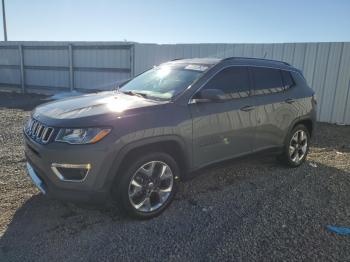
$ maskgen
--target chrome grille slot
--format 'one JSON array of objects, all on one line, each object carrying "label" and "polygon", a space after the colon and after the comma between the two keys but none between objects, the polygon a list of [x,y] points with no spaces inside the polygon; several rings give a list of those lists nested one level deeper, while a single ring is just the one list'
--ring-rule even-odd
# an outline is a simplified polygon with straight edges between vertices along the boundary
[{"label": "chrome grille slot", "polygon": [[32,118],[28,121],[28,122],[25,128],[25,133],[34,140],[40,143],[44,143],[44,144],[48,143],[54,131],[54,128],[50,127],[47,126]]},{"label": "chrome grille slot", "polygon": [[38,136],[41,128],[42,127],[40,123],[39,122],[36,126],[35,133],[34,131],[35,135],[35,138],[37,139],[41,138]]},{"label": "chrome grille slot", "polygon": [[47,143],[49,140],[54,130],[52,129],[54,128],[48,127],[47,126],[43,132],[42,141],[43,143]]},{"label": "chrome grille slot", "polygon": [[38,135],[36,135],[40,138],[42,138],[43,131],[46,127],[45,128],[42,124],[39,129],[38,127]]},{"label": "chrome grille slot", "polygon": [[36,121],[35,121],[33,126],[32,133],[35,137],[35,135],[38,125],[38,122]]}]

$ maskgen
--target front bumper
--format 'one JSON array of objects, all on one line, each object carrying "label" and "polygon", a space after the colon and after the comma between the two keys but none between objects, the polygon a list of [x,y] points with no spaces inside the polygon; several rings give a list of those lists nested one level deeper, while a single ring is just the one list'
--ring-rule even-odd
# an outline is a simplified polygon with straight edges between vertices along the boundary
[{"label": "front bumper", "polygon": [[28,161],[26,164],[27,172],[30,177],[37,188],[44,194],[46,194],[46,186],[43,181],[43,180],[40,179]]},{"label": "front bumper", "polygon": [[77,202],[92,203],[99,203],[107,200],[109,196],[108,191],[85,191],[69,189],[64,189],[53,184],[46,176],[29,162],[26,163],[27,173],[31,179],[33,183],[42,193],[50,198],[67,201]]},{"label": "front bumper", "polygon": [[[105,200],[109,197],[110,187],[115,174],[110,170],[116,154],[113,150],[113,146],[109,146],[105,144],[99,144],[79,146],[59,143],[55,143],[44,145],[34,142],[25,135],[25,154],[27,161],[27,172],[35,185],[42,193],[52,198],[69,201],[88,202],[98,202]],[[62,180],[53,170],[51,167],[53,163],[66,163],[75,165],[88,163],[91,165],[91,169],[85,179],[77,181]]]}]

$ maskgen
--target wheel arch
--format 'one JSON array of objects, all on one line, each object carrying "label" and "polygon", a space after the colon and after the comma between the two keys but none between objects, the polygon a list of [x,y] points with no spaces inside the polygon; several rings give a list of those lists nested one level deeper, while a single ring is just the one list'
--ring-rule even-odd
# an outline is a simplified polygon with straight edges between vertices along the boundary
[{"label": "wheel arch", "polygon": [[290,133],[296,126],[301,124],[305,126],[307,129],[309,133],[310,137],[312,137],[314,128],[314,121],[310,118],[300,118],[302,119],[297,119],[291,126],[289,130]]},{"label": "wheel arch", "polygon": [[305,116],[305,117],[298,118],[293,121],[290,125],[287,132],[286,133],[283,142],[284,143],[283,146],[284,146],[287,140],[288,136],[297,125],[301,124],[305,126],[308,129],[310,137],[311,138],[313,134],[313,132],[315,128],[315,122],[312,117],[309,116]]},{"label": "wheel arch", "polygon": [[117,175],[123,170],[127,163],[127,159],[134,157],[136,157],[141,154],[149,152],[154,152],[158,151],[167,153],[173,157],[179,165],[179,169],[181,170],[181,179],[185,176],[191,165],[191,161],[190,154],[187,149],[185,143],[182,138],[175,135],[164,136],[144,139],[130,143],[123,147],[116,156],[110,171],[109,174],[107,183],[111,185],[121,176]]}]

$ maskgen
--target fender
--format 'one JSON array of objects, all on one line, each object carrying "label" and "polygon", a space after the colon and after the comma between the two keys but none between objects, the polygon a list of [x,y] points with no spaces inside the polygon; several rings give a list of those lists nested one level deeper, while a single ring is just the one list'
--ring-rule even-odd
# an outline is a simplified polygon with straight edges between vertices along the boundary
[{"label": "fender", "polygon": [[[295,125],[300,122],[307,120],[312,122],[312,135],[315,128],[315,122],[316,122],[315,118],[316,116],[310,113],[311,114],[309,114],[299,117],[292,121],[292,122],[289,127],[284,140],[285,141],[288,136],[288,135],[292,130]],[[311,137],[311,134],[310,135]]]},{"label": "fender", "polygon": [[179,145],[184,156],[186,171],[191,167],[192,160],[191,155],[186,148],[186,144],[184,140],[180,137],[176,135],[162,135],[162,136],[146,138],[140,140],[134,141],[122,147],[114,159],[113,163],[108,173],[107,179],[104,186],[108,191],[113,184],[113,182],[118,175],[118,171],[126,155],[133,150],[141,147],[161,142],[175,142]]}]

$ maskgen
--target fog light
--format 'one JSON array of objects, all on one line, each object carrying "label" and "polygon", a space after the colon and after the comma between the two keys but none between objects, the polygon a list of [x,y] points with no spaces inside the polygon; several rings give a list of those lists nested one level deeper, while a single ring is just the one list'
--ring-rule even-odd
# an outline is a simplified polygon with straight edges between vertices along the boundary
[{"label": "fog light", "polygon": [[91,164],[64,164],[52,163],[51,168],[55,174],[60,180],[65,181],[79,182],[83,181],[86,177],[88,173],[91,168]]}]

